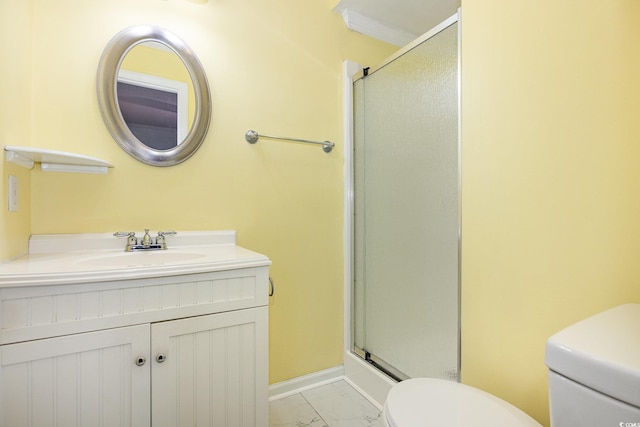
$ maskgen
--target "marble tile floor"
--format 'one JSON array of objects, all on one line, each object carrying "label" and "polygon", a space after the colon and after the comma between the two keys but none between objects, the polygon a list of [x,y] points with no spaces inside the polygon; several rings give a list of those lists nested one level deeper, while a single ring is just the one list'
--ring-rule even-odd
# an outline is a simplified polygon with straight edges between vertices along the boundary
[{"label": "marble tile floor", "polygon": [[344,380],[338,381],[270,402],[270,427],[303,427],[307,426],[316,427],[384,427],[381,411],[360,394]]}]

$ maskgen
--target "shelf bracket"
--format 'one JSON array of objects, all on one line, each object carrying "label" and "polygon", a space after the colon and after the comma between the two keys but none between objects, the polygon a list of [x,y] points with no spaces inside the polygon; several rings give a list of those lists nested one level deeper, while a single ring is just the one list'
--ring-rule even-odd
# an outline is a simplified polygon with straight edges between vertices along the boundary
[{"label": "shelf bracket", "polygon": [[34,168],[34,161],[31,159],[21,155],[13,151],[5,151],[6,155],[6,161],[13,163],[25,168],[30,169]]}]

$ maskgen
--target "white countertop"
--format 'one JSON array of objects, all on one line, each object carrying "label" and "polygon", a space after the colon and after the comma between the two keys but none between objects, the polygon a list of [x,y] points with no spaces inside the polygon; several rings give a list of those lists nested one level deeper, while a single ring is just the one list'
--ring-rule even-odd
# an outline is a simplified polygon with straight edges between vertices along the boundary
[{"label": "white countertop", "polygon": [[[29,254],[15,260],[0,264],[0,288],[45,285],[71,284],[159,277],[253,267],[266,266],[272,264],[266,256],[235,245],[236,235],[235,231],[205,231],[203,232],[180,232],[175,236],[166,236],[168,250],[131,252],[124,252],[126,238],[117,238],[109,234],[44,235],[34,236],[30,240]],[[137,237],[142,237],[143,233],[137,232]]]}]

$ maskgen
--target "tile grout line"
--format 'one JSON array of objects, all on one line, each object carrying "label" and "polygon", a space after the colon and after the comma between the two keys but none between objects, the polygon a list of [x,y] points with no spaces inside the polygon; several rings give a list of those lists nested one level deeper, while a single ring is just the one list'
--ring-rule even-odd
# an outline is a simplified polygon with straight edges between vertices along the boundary
[{"label": "tile grout line", "polygon": [[[379,427],[383,426],[383,418],[381,410],[354,387],[346,381],[337,381],[317,387],[302,390],[285,398],[271,401],[270,406],[284,400],[293,399],[298,401],[298,408],[305,407],[303,411],[306,415],[299,414],[296,421],[290,415],[285,423],[270,424],[271,427],[293,427],[310,426],[321,427],[352,426],[351,421],[360,420],[363,425]],[[276,414],[283,414],[281,406]],[[355,404],[349,406],[345,399]],[[281,420],[281,415],[276,416]],[[335,398],[339,399],[337,404]],[[292,412],[287,412],[292,416]],[[270,423],[272,419],[270,415]]]},{"label": "tile grout line", "polygon": [[304,392],[300,392],[301,397],[306,401],[313,410],[320,420],[323,422],[324,426],[325,427],[330,427],[329,425],[324,418],[320,415],[318,411],[314,406],[307,398],[304,394]]}]

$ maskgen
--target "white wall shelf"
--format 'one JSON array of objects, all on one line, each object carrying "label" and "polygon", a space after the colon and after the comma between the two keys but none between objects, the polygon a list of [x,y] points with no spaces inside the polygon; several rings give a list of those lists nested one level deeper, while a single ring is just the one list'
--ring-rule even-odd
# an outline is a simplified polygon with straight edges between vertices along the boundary
[{"label": "white wall shelf", "polygon": [[106,174],[113,166],[110,162],[96,158],[74,153],[32,147],[16,146],[5,146],[6,161],[19,165],[28,169],[32,169],[35,163],[41,163],[41,167],[43,171],[54,172],[68,172],[94,174]]}]

